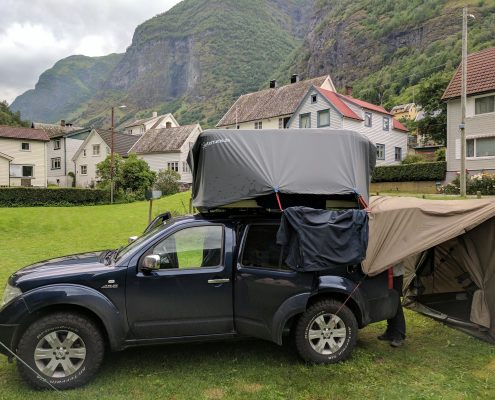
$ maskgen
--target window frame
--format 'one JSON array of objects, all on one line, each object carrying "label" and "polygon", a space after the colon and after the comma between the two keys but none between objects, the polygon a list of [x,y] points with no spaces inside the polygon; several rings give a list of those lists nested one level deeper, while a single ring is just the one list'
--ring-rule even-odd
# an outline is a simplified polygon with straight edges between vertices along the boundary
[{"label": "window frame", "polygon": [[[30,142],[21,142],[21,151],[31,151],[31,149]],[[24,145],[27,145],[27,148],[24,148]]]},{"label": "window frame", "polygon": [[[87,169],[87,165],[80,165],[80,174],[86,176],[88,174]],[[83,167],[85,168],[85,172],[83,174]]]},{"label": "window frame", "polygon": [[187,161],[182,161],[182,173],[189,173],[191,172],[188,164]]},{"label": "window frame", "polygon": [[[55,157],[51,158],[51,170],[57,170],[61,169],[61,157]],[[58,160],[58,167],[56,167],[56,164]]]},{"label": "window frame", "polygon": [[246,270],[252,269],[264,271],[268,271],[274,273],[291,274],[296,274],[297,272],[289,268],[285,269],[279,269],[263,267],[245,265],[243,264],[244,254],[246,246],[248,234],[252,226],[272,226],[270,225],[280,226],[280,222],[273,221],[271,222],[254,222],[246,224],[244,228],[237,261],[237,270]]},{"label": "window frame", "polygon": [[[480,96],[475,98],[474,111],[474,115],[476,116],[488,114],[495,113],[495,94],[489,94],[491,95],[486,95]],[[494,106],[492,111],[482,112],[484,113],[477,113],[476,110],[477,106],[476,108],[477,101],[482,100],[487,98],[493,98],[493,104]]]},{"label": "window frame", "polygon": [[390,117],[384,116],[382,122],[382,129],[385,131],[390,131]]},{"label": "window frame", "polygon": [[[29,178],[33,179],[35,177],[34,170],[34,165],[30,164],[25,164],[21,166],[21,172],[22,170],[21,177],[22,178]],[[25,167],[31,168],[31,175],[24,175],[24,168],[27,168]]]},{"label": "window frame", "polygon": [[[477,140],[480,139],[490,139],[495,140],[495,136],[485,136],[487,137],[482,137],[466,138],[466,159],[473,160],[494,159],[495,159],[495,153],[494,155],[482,156],[477,156]],[[473,141],[473,156],[469,156],[467,155],[468,149],[468,141],[472,141],[471,140]]]},{"label": "window frame", "polygon": [[61,147],[61,139],[55,139],[54,141],[53,150],[59,150]]},{"label": "window frame", "polygon": [[[179,161],[168,161],[167,164],[167,170],[172,170],[176,172],[179,172]],[[171,164],[175,164],[177,168],[178,169],[170,168],[170,166]]]},{"label": "window frame", "polygon": [[[92,147],[92,156],[99,156],[101,153],[101,148],[100,144],[93,144]],[[98,152],[96,153],[95,154],[95,149],[98,149]]]},{"label": "window frame", "polygon": [[137,258],[137,272],[141,271],[143,261],[146,256],[152,254],[152,249],[163,241],[183,230],[197,228],[219,226],[222,228],[221,239],[221,253],[220,262],[217,266],[182,268],[165,268],[156,270],[156,272],[177,275],[177,274],[195,272],[207,271],[211,272],[216,270],[219,272],[225,270],[225,225],[221,223],[203,223],[197,224],[186,225],[178,227],[170,232],[166,235],[161,237],[154,241],[141,252]]},{"label": "window frame", "polygon": [[[307,112],[309,113],[305,113],[299,114],[299,128],[302,129],[306,129],[311,128],[311,112]],[[308,117],[309,125],[308,127],[302,127],[302,123],[301,125],[302,120],[304,117]]]},{"label": "window frame", "polygon": [[[373,116],[372,112],[366,111],[365,110],[364,126],[367,127],[372,127],[373,125]],[[369,115],[369,124],[366,122],[368,121],[367,118]]]},{"label": "window frame", "polygon": [[[317,126],[318,128],[323,127],[330,127],[331,123],[330,119],[331,113],[330,108],[326,109],[325,109],[317,111]],[[322,125],[320,122],[320,114],[327,112],[328,114],[328,124]]]},{"label": "window frame", "polygon": [[262,120],[258,121],[255,121],[254,124],[254,129],[258,129],[259,130],[263,129],[262,124]]},{"label": "window frame", "polygon": [[315,93],[313,94],[311,94],[310,99],[311,104],[316,104],[318,99],[318,95]]},{"label": "window frame", "polygon": [[[376,143],[375,145],[377,149],[377,160],[385,160],[386,158],[386,148],[385,144],[380,143]],[[381,158],[378,156],[378,152],[379,148],[378,146],[383,146],[383,158]]]},{"label": "window frame", "polygon": [[[394,153],[394,157],[395,161],[400,161],[398,162],[402,161],[402,148],[400,147],[395,146]],[[399,150],[399,159],[397,159],[397,150]]]}]

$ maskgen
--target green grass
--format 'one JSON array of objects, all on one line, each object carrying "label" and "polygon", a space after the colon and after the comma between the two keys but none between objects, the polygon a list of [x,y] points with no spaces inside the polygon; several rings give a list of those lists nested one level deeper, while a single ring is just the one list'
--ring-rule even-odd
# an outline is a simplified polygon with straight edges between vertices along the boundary
[{"label": "green grass", "polygon": [[[408,336],[404,348],[394,349],[375,338],[385,327],[384,323],[374,324],[360,331],[357,347],[349,361],[337,365],[311,366],[302,363],[288,346],[280,347],[272,343],[255,340],[221,343],[187,344],[131,349],[118,353],[108,354],[100,373],[88,386],[58,396],[51,392],[33,392],[22,382],[13,364],[8,364],[5,357],[0,357],[0,399],[130,399],[292,399],[495,399],[495,347],[444,326],[434,321],[408,311],[406,317],[408,324]],[[4,282],[11,273],[24,265],[40,260],[65,254],[119,246],[125,243],[129,235],[141,233],[147,222],[147,203],[139,203],[111,206],[35,208],[0,208],[0,281]],[[155,202],[155,213],[172,210],[183,213],[188,203],[189,192],[168,197]]]}]

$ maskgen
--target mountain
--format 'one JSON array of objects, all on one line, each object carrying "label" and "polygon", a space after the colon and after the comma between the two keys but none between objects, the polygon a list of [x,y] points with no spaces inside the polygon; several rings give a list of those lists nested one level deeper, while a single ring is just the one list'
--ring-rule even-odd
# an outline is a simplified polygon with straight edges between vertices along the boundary
[{"label": "mountain", "polygon": [[70,56],[57,62],[54,66],[42,74],[34,89],[29,90],[16,98],[9,108],[13,110],[20,111],[23,118],[34,121],[49,122],[55,122],[61,119],[69,120],[74,116],[78,115],[84,103],[91,99],[95,92],[100,88],[116,65],[122,58],[122,54],[113,54],[102,57],[90,57],[79,55]]},{"label": "mountain", "polygon": [[[353,86],[355,95],[389,107],[395,103],[412,101],[420,85],[441,75],[443,80],[452,73],[460,60],[461,3],[457,0],[184,0],[168,11],[139,25],[125,54],[95,58],[76,56],[66,58],[41,75],[36,87],[18,97],[10,107],[25,118],[51,122],[61,119],[72,119],[76,124],[109,125],[109,105],[125,104],[127,108],[118,110],[117,119],[121,124],[130,119],[149,116],[151,111],[172,112],[181,124],[199,122],[206,127],[212,127],[240,94],[267,87],[269,80],[275,78],[282,84],[288,81],[290,74],[299,73],[304,79],[329,73],[338,87]],[[467,0],[476,19],[470,22],[468,50],[472,51],[495,45],[495,0]]]}]

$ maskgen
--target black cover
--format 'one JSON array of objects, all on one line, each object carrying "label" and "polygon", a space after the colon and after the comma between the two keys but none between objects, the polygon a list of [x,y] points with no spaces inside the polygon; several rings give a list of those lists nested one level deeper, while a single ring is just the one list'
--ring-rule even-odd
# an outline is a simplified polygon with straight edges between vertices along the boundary
[{"label": "black cover", "polygon": [[223,130],[206,130],[200,135],[189,155],[188,161],[193,175],[193,205],[198,208],[210,209],[243,200],[279,192],[289,194],[335,195],[348,195],[358,191],[367,201],[370,177],[376,161],[376,148],[366,137],[354,131],[323,129],[243,130]]},{"label": "black cover", "polygon": [[280,227],[277,236],[277,244],[288,247],[288,255],[285,261],[290,268],[299,271],[317,271],[334,267],[358,264],[365,258],[368,240],[368,213],[364,210],[351,209],[340,211],[321,210],[304,207],[288,207],[283,213]]}]

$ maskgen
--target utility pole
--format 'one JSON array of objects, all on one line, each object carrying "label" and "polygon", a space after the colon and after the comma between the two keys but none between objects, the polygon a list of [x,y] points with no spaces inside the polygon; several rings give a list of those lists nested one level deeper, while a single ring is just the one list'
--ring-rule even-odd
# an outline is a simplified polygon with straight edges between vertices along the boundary
[{"label": "utility pole", "polygon": [[466,146],[465,129],[467,86],[467,6],[463,8],[462,37],[462,59],[461,66],[462,64],[461,87],[461,122],[459,126],[460,130],[461,152],[460,179],[460,196],[466,196]]},{"label": "utility pole", "polygon": [[111,151],[110,172],[110,203],[113,204],[114,200],[114,184],[113,180],[114,174],[114,106],[112,106],[111,111]]}]

